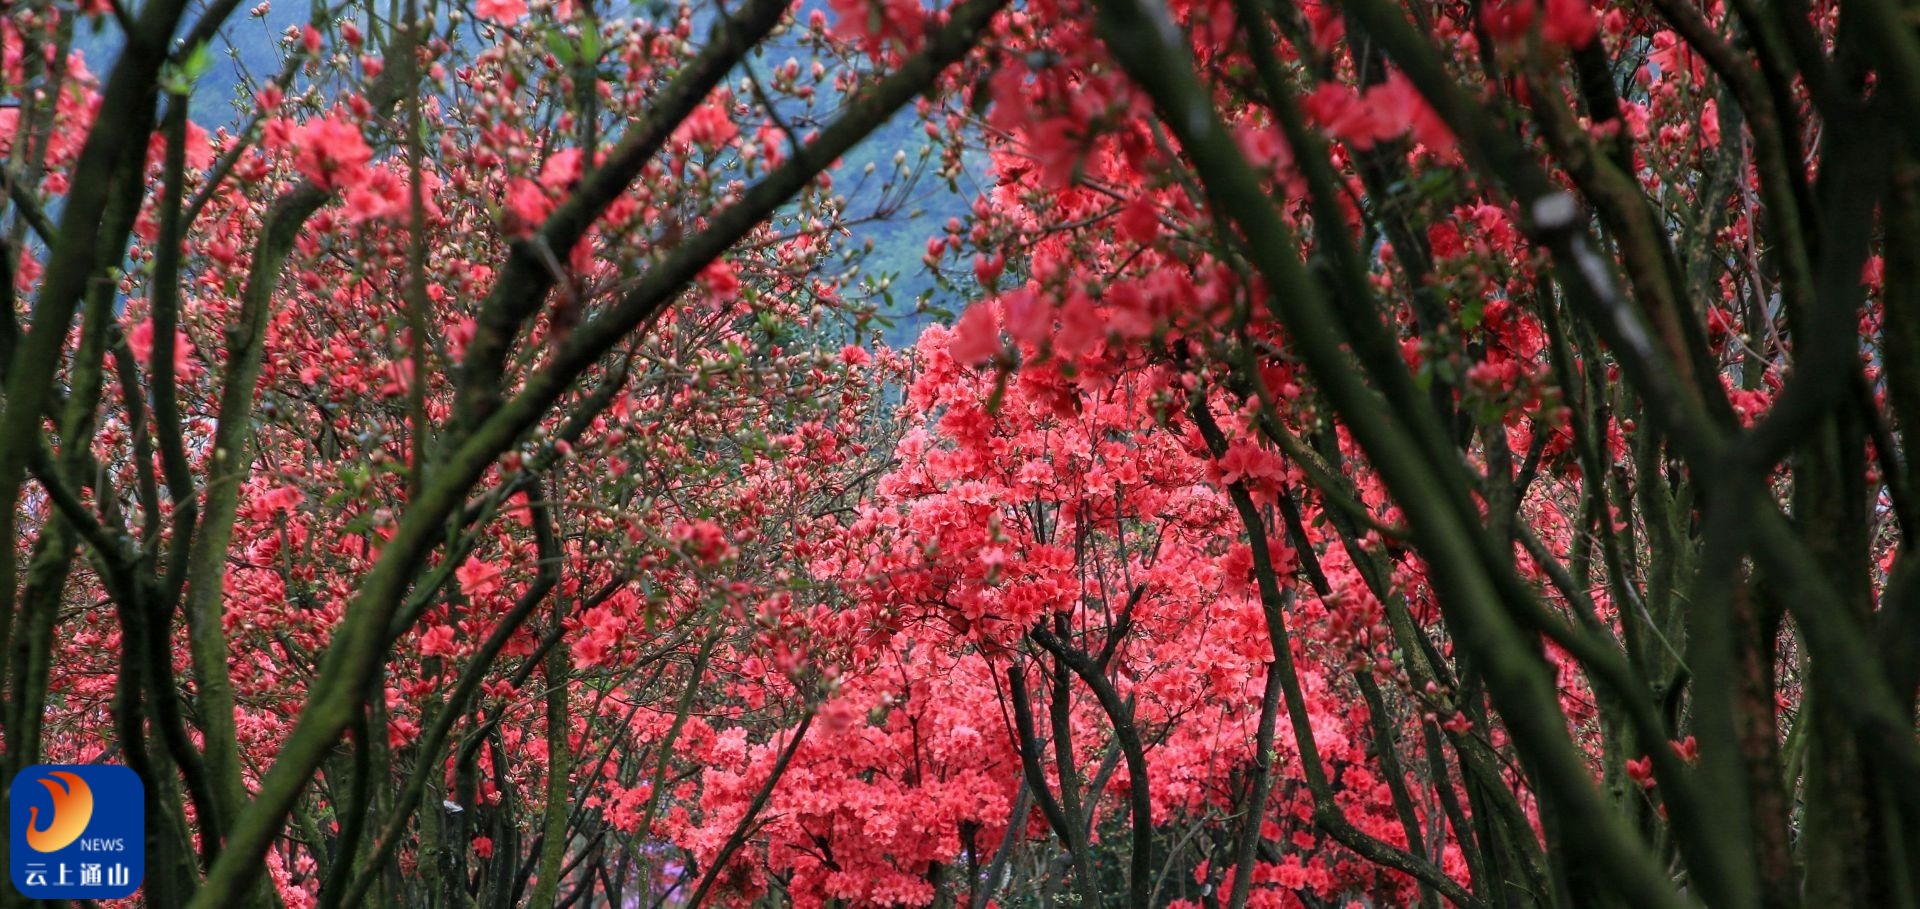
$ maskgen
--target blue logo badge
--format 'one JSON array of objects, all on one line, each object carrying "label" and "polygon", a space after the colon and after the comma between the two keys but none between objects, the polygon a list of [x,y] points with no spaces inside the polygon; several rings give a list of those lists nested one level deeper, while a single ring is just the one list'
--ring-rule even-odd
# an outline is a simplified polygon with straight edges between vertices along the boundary
[{"label": "blue logo badge", "polygon": [[134,771],[119,765],[33,765],[16,774],[10,788],[9,848],[10,879],[22,895],[37,899],[117,899],[132,895],[144,881],[144,785]]}]

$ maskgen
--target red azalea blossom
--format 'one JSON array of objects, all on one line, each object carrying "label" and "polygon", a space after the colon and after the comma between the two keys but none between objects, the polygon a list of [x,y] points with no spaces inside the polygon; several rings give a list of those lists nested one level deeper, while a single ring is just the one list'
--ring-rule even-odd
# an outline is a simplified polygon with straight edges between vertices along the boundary
[{"label": "red azalea blossom", "polygon": [[437,625],[426,630],[420,637],[419,646],[422,655],[431,657],[452,655],[456,652],[455,641],[455,628],[445,625]]},{"label": "red azalea blossom", "polygon": [[474,7],[475,14],[482,18],[501,24],[511,24],[525,17],[528,10],[525,0],[476,0]]},{"label": "red azalea blossom", "polygon": [[[0,16],[0,152],[10,178],[0,531],[15,547],[1,572],[0,749],[26,763],[143,768],[155,878],[111,906],[258,896],[287,909],[375,902],[890,907],[1120,902],[1281,909],[1434,905],[1878,905],[1903,891],[1915,759],[1907,739],[1916,362],[1912,101],[1899,16],[1825,0],[1782,9],[1543,0],[1260,8],[1203,0],[833,0],[813,7],[476,0],[409,25],[383,5],[73,4],[37,0]],[[1714,721],[1738,735],[1714,749],[1683,733]]]},{"label": "red azalea blossom", "polygon": [[305,176],[323,189],[334,190],[356,186],[366,179],[372,153],[356,124],[337,115],[308,121],[294,128],[286,142],[294,151],[294,166]]},{"label": "red azalea blossom", "polygon": [[477,557],[469,557],[454,571],[462,593],[469,598],[483,597],[498,591],[501,587],[501,582],[504,572],[498,565],[482,560]]}]

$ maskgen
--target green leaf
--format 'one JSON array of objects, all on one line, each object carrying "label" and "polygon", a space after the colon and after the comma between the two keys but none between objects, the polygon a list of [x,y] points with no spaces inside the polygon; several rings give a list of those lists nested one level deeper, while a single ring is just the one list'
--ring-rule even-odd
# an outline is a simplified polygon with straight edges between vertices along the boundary
[{"label": "green leaf", "polygon": [[208,42],[201,42],[195,46],[192,52],[182,65],[182,74],[189,83],[195,82],[210,70],[212,63],[210,50]]},{"label": "green leaf", "polygon": [[1449,193],[1453,186],[1455,174],[1450,170],[1436,169],[1422,174],[1415,178],[1415,188],[1422,195],[1430,199],[1439,198]]},{"label": "green leaf", "polygon": [[1484,316],[1485,300],[1475,298],[1464,301],[1461,310],[1461,325],[1464,330],[1471,331],[1482,323]]},{"label": "green leaf", "polygon": [[569,67],[575,65],[580,59],[579,50],[563,33],[556,29],[550,29],[545,32],[545,44],[549,52],[562,64]]}]

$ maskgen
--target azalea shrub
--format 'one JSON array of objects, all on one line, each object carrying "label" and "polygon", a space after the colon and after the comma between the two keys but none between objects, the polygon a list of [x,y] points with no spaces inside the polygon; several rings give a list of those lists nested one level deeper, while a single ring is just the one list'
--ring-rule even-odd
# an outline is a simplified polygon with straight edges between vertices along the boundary
[{"label": "azalea shrub", "polygon": [[[1884,907],[1910,904],[1920,855],[1920,625],[1911,432],[1920,413],[1920,34],[1884,3],[1336,0],[879,0],[599,3],[594,0],[272,4],[16,2],[0,21],[1,523],[13,549],[0,563],[0,738],[10,774],[39,763],[124,763],[145,782],[147,877],[129,905],[209,907],[488,906]],[[873,251],[875,231],[923,231],[912,276]],[[914,210],[941,193],[963,213],[941,223]]]}]

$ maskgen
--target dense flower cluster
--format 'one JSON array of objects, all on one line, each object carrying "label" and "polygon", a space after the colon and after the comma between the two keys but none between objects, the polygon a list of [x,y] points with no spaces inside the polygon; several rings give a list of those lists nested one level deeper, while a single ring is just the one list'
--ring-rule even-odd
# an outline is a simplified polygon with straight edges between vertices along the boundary
[{"label": "dense flower cluster", "polygon": [[[1830,2],[1796,7],[1793,37],[1755,5],[1498,0],[1481,3],[842,0],[612,11],[574,0],[486,0],[411,24],[348,4],[287,27],[260,73],[238,68],[230,121],[207,127],[205,30],[168,27],[96,75],[73,18],[130,30],[169,6],[16,4],[0,25],[0,149],[8,182],[0,415],[6,523],[1,731],[8,766],[123,760],[149,777],[156,834],[149,905],[553,905],[1034,906],[1554,906],[1589,889],[1609,905],[1891,905],[1912,824],[1913,585],[1910,428],[1919,413],[1915,158],[1886,109],[1920,88]],[[875,342],[900,279],[845,239],[856,224],[905,212],[919,181],[968,191],[967,211],[932,231],[921,264],[956,317],[897,350]],[[844,169],[869,133],[933,144]],[[1846,122],[1898,151],[1891,166],[1833,138]]]}]

